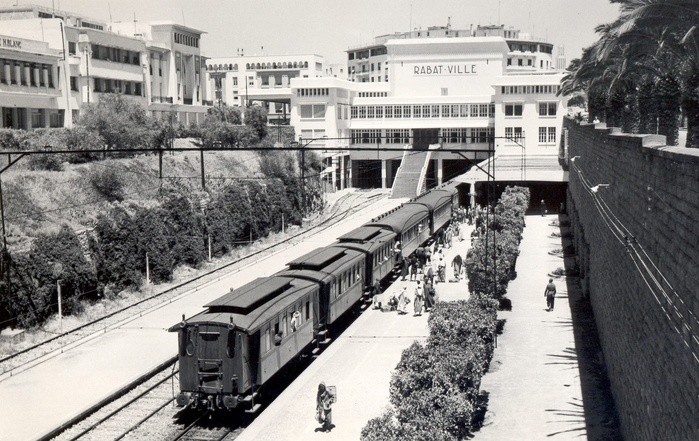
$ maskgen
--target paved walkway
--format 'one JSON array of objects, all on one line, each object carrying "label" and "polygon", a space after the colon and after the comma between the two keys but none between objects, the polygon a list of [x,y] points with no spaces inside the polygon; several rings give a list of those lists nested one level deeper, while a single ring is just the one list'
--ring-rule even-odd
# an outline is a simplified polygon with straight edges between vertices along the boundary
[{"label": "paved walkway", "polygon": [[[362,429],[370,419],[380,416],[389,402],[389,388],[391,375],[399,361],[402,351],[416,341],[424,341],[428,335],[427,320],[428,314],[413,316],[413,302],[408,307],[409,314],[399,316],[396,312],[366,311],[324,352],[247,427],[235,441],[326,440],[358,440]],[[316,431],[320,426],[314,419],[316,390],[320,381],[337,387],[338,401],[333,406],[333,423],[337,426],[329,433]],[[468,298],[467,283],[463,280],[457,283],[440,283],[436,286],[440,300],[447,301]],[[444,250],[445,259],[449,264],[457,252],[465,256],[470,244],[470,232],[473,228],[465,225],[467,240],[461,241],[455,239],[453,247]],[[386,290],[386,296],[407,286],[411,294],[417,282],[399,280]],[[447,279],[453,276],[453,270],[447,266]]]},{"label": "paved walkway", "polygon": [[[484,428],[474,434],[474,440],[519,441],[557,439],[619,440],[615,427],[609,427],[609,397],[601,377],[590,372],[599,371],[600,364],[584,360],[578,363],[578,354],[584,353],[586,358],[596,358],[594,341],[581,340],[578,326],[585,311],[574,280],[556,279],[558,294],[554,312],[547,312],[543,293],[550,271],[565,265],[563,259],[547,253],[562,246],[560,238],[549,237],[560,228],[548,225],[557,217],[528,216],[519,258],[517,262],[517,278],[510,283],[508,296],[512,301],[512,311],[499,312],[499,318],[506,320],[489,373],[483,379],[481,388],[490,395]],[[422,317],[370,310],[363,314],[268,407],[240,436],[236,441],[325,440],[358,440],[362,429],[370,419],[379,416],[389,403],[389,387],[391,374],[398,362],[402,351],[416,340],[424,341],[428,335],[426,313]],[[314,419],[316,387],[321,380],[337,387],[338,401],[333,407],[333,423],[337,426],[329,433],[318,432],[319,425]],[[468,298],[466,281],[437,284],[440,300],[448,301]],[[470,227],[465,225],[467,238],[445,251],[445,259],[449,264],[456,252],[465,255],[470,245]],[[399,291],[404,285],[413,287],[416,283],[398,281],[387,292]],[[588,330],[595,327],[589,317],[581,323]],[[454,276],[448,266],[448,278]]]},{"label": "paved walkway", "polygon": [[557,291],[554,311],[548,313],[543,293],[549,278],[548,273],[564,265],[563,258],[548,254],[553,250],[562,248],[562,239],[550,234],[561,230],[549,224],[558,216],[527,216],[525,229],[516,266],[517,278],[510,283],[507,296],[512,302],[512,311],[500,311],[498,316],[505,321],[503,334],[498,337],[498,344],[489,372],[482,380],[481,389],[490,394],[484,427],[476,433],[475,440],[489,441],[514,440],[571,440],[575,439],[610,440],[619,439],[605,379],[602,374],[594,324],[587,311],[576,279],[554,278]]}]

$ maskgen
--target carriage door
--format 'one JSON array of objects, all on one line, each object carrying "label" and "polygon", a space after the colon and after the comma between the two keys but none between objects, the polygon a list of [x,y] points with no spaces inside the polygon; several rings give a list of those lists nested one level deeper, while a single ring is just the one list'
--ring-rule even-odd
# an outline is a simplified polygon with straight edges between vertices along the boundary
[{"label": "carriage door", "polygon": [[223,390],[223,359],[226,353],[227,339],[221,337],[221,327],[202,326],[198,334],[199,340],[199,346],[198,373],[200,390],[206,393],[221,393]]}]

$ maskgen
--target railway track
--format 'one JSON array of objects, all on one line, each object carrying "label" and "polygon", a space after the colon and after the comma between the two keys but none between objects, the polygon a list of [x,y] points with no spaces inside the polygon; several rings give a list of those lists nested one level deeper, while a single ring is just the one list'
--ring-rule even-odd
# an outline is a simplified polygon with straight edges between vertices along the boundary
[{"label": "railway track", "polygon": [[187,292],[212,281],[220,280],[226,272],[235,271],[256,259],[260,259],[280,251],[308,237],[321,232],[333,226],[347,217],[374,202],[376,196],[371,195],[358,204],[354,205],[363,193],[352,194],[337,203],[333,210],[326,218],[315,225],[263,248],[248,254],[132,304],[110,313],[100,318],[6,357],[0,359],[0,381],[42,362],[45,356],[72,346],[76,346],[114,327],[127,322]]},{"label": "railway track", "polygon": [[[248,425],[250,416],[246,414],[229,413],[223,422],[220,415],[194,414],[175,406],[174,399],[177,380],[173,363],[164,365],[131,384],[54,431],[42,439],[68,440],[137,439],[188,439],[207,440],[211,439],[232,440]],[[354,206],[357,196],[347,201],[349,208],[338,206],[332,215],[320,225],[313,228],[316,233],[327,228],[374,201],[370,199]],[[310,358],[300,362],[293,370],[298,371],[305,369]],[[292,239],[297,239],[302,235],[296,235],[283,242],[287,243]],[[307,230],[302,234],[309,235],[313,233]],[[277,394],[267,397],[273,400]],[[285,384],[280,387],[279,392],[285,388]]]}]

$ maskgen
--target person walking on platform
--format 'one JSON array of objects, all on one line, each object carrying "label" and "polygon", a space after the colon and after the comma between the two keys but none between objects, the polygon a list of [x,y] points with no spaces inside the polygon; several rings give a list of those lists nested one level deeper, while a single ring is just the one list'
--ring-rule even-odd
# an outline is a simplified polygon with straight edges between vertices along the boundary
[{"label": "person walking on platform", "polygon": [[424,299],[425,311],[429,313],[435,305],[434,294],[434,287],[430,280],[426,280],[424,288]]},{"label": "person walking on platform", "polygon": [[399,314],[407,314],[407,306],[410,302],[410,300],[407,294],[407,288],[408,287],[404,286],[401,291],[398,298],[398,302],[397,309]]},{"label": "person walking on platform", "polygon": [[382,298],[380,282],[378,278],[376,278],[374,284],[372,288],[373,304],[373,309],[381,309],[382,305]]},{"label": "person walking on platform", "polygon": [[553,284],[553,279],[549,279],[549,282],[546,287],[544,294],[546,298],[547,306],[547,311],[554,311],[554,304],[556,291],[556,287],[554,283]]},{"label": "person walking on platform", "polygon": [[414,276],[417,276],[418,261],[415,255],[412,255],[410,259],[410,281],[414,280]]},{"label": "person walking on platform", "polygon": [[409,266],[410,266],[409,259],[404,257],[402,262],[401,273],[401,280],[404,281],[406,280],[406,276],[408,276]]},{"label": "person walking on platform", "polygon": [[417,285],[414,296],[414,315],[421,316],[423,308],[424,294],[424,290],[419,280],[418,279]]},{"label": "person walking on platform", "polygon": [[458,281],[460,280],[460,276],[463,260],[460,254],[456,254],[456,255],[452,261],[452,264],[454,275],[455,280]]},{"label": "person walking on platform", "polygon": [[446,265],[443,259],[444,258],[440,258],[438,264],[438,278],[439,282],[444,283],[446,279],[445,280]]},{"label": "person walking on platform", "polygon": [[332,423],[332,411],[331,407],[333,399],[324,382],[321,382],[318,387],[316,402],[316,417],[319,423],[322,423],[322,431],[330,432],[334,426]]}]

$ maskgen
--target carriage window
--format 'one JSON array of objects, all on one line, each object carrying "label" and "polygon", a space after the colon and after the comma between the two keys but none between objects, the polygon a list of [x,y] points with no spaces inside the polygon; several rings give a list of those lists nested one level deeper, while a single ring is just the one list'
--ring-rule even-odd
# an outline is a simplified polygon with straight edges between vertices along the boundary
[{"label": "carriage window", "polygon": [[310,303],[311,302],[307,301],[305,307],[305,319],[308,320],[309,320],[310,316]]},{"label": "carriage window", "polygon": [[265,352],[269,351],[271,347],[270,340],[270,330],[268,326],[265,330],[263,345],[264,352]]},{"label": "carriage window", "polygon": [[288,329],[287,314],[284,314],[282,318],[282,327],[281,327],[283,335],[288,335]]},{"label": "carriage window", "polygon": [[280,345],[283,335],[280,329],[280,326],[278,322],[274,324],[274,345],[276,346]]}]

